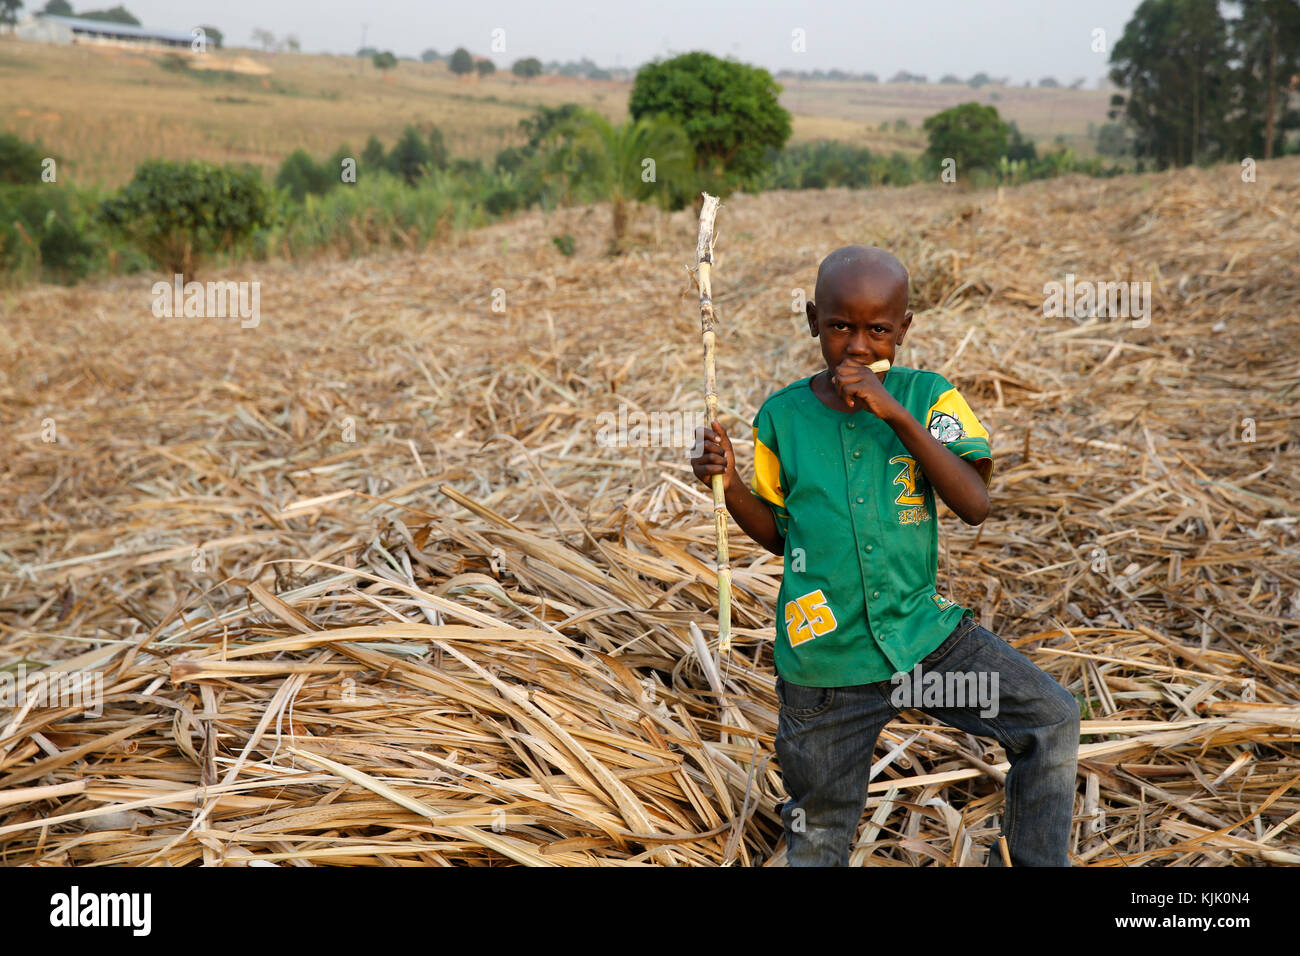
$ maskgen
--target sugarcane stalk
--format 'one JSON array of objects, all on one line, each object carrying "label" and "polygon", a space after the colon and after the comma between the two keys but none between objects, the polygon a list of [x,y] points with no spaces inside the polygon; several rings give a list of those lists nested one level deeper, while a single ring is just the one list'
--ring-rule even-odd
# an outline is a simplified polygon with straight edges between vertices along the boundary
[{"label": "sugarcane stalk", "polygon": [[[713,262],[714,223],[720,199],[705,192],[703,205],[700,213],[697,246],[697,281],[700,297],[701,328],[704,351],[706,389],[705,396],[708,421],[713,422],[717,417],[715,316],[711,292],[711,269]],[[720,655],[727,655],[730,649],[731,572],[727,536],[727,515],[722,475],[713,475],[711,483],[713,495],[716,539],[716,560],[718,580],[718,626]]]}]

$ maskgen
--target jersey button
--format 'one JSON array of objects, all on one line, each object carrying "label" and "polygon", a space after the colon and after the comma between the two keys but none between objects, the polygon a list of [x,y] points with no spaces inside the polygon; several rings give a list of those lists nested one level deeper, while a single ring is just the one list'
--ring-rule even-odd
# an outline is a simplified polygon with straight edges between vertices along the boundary
[{"label": "jersey button", "polygon": [[856,459],[861,457],[861,452],[859,451],[854,451],[852,457]]},{"label": "jersey button", "polygon": [[879,597],[879,592],[877,591],[873,591],[871,595],[873,599],[875,599]]},{"label": "jersey button", "polygon": [[854,422],[850,422],[846,424],[849,429],[853,429],[856,427]]},{"label": "jersey button", "polygon": [[864,498],[862,497],[857,497],[856,500],[857,503],[860,504],[864,502]]},{"label": "jersey button", "polygon": [[869,553],[873,551],[873,545],[869,544],[865,546],[865,551]]}]

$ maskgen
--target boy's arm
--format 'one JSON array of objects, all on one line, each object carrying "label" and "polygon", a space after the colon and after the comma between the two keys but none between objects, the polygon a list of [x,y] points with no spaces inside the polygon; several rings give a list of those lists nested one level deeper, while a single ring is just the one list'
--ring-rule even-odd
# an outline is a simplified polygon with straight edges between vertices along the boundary
[{"label": "boy's arm", "polygon": [[761,499],[756,496],[737,479],[726,491],[726,502],[728,510],[739,526],[754,540],[770,552],[779,556],[785,556],[785,543],[777,528],[775,519],[769,506]]},{"label": "boy's arm", "polygon": [[707,486],[711,485],[712,475],[723,474],[724,495],[728,511],[739,526],[756,542],[773,554],[784,555],[784,537],[779,533],[774,515],[766,502],[753,494],[738,475],[729,438],[718,422],[713,421],[711,434],[702,427],[697,434],[697,442],[703,437],[703,450],[701,455],[692,459],[694,474]]},{"label": "boy's arm", "polygon": [[895,408],[887,409],[881,418],[889,424],[915,458],[919,467],[946,504],[969,525],[978,525],[986,518],[990,509],[990,503],[984,482],[974,465],[957,455],[936,439],[908,410],[895,400]]},{"label": "boy's arm", "polygon": [[943,445],[900,403],[888,391],[875,373],[859,363],[849,361],[837,367],[832,382],[848,405],[864,407],[890,425],[942,499],[967,524],[978,525],[988,516],[990,504],[983,479],[973,465]]}]

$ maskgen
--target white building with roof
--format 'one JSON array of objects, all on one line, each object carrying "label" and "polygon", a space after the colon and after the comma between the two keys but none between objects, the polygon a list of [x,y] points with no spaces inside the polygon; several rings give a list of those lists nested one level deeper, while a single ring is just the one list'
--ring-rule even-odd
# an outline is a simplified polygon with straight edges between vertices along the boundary
[{"label": "white building with roof", "polygon": [[15,28],[15,35],[21,39],[64,45],[78,44],[157,49],[189,49],[194,39],[192,34],[75,17],[43,15],[29,16]]}]

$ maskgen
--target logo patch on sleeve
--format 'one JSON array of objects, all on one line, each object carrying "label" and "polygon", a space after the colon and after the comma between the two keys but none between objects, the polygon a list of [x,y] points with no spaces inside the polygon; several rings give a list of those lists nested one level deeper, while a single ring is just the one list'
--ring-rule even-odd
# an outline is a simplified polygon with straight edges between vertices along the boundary
[{"label": "logo patch on sleeve", "polygon": [[928,430],[935,439],[944,444],[950,443],[966,437],[967,435],[961,423],[956,417],[936,410],[932,414],[928,426]]}]

